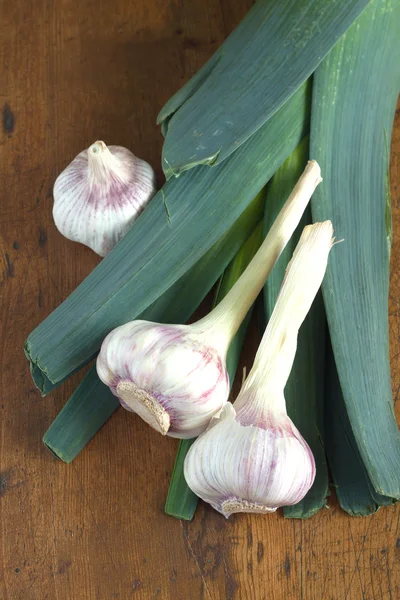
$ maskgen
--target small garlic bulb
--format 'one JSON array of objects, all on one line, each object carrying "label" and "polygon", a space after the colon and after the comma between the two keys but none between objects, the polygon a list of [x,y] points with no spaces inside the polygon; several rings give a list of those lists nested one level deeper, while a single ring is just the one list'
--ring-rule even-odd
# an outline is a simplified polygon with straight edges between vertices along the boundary
[{"label": "small garlic bulb", "polygon": [[287,414],[284,393],[284,388],[291,370],[296,350],[298,330],[305,317],[320,286],[326,269],[329,252],[332,246],[332,225],[328,220],[305,228],[286,272],[283,284],[272,315],[255,358],[254,364],[233,406],[227,403],[211,422],[208,429],[192,445],[185,459],[184,470],[185,479],[192,491],[227,517],[236,512],[250,512],[265,513],[274,511],[281,506],[296,504],[304,497],[313,483],[315,476],[315,462],[311,450]]},{"label": "small garlic bulb", "polygon": [[134,321],[113,330],[104,340],[97,359],[97,371],[100,378],[120,400],[124,407],[135,412],[160,433],[183,439],[195,437],[205,430],[212,416],[218,412],[227,401],[229,394],[229,382],[226,366],[226,356],[231,342],[250,307],[261,290],[269,273],[296,227],[315,188],[321,180],[319,166],[315,161],[311,161],[277,218],[260,248],[242,275],[224,298],[206,317],[191,325],[164,325],[142,321]]},{"label": "small garlic bulb", "polygon": [[54,196],[53,217],[58,230],[68,239],[82,243],[88,246],[101,256],[105,256],[124,236],[155,193],[155,178],[153,170],[149,164],[138,158],[127,149],[119,146],[107,146],[103,141],[97,141],[78,155],[58,177],[54,186]]}]

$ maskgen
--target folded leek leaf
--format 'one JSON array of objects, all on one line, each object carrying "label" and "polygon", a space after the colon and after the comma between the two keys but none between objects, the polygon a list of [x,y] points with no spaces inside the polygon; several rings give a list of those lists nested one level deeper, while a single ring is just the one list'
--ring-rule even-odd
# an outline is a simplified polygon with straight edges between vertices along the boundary
[{"label": "folded leek leaf", "polygon": [[25,344],[25,351],[31,363],[32,375],[39,388],[45,390],[47,379],[55,385],[96,355],[103,340],[110,330],[138,316],[183,275],[226,233],[281,164],[298,144],[308,126],[308,85],[298,90],[285,105],[236,152],[216,169],[198,167],[167,183],[153,199],[124,238],[62,304],[30,334]]},{"label": "folded leek leaf", "polygon": [[[185,323],[217,280],[222,271],[252,232],[263,216],[265,201],[265,190],[263,189],[230,229],[192,268],[141,314],[140,318],[152,321],[168,323]],[[54,455],[67,463],[71,462],[97,432],[119,406],[119,401],[98,378],[95,365],[93,365],[45,434],[43,440],[45,444]]]},{"label": "folded leek leaf", "polygon": [[263,125],[291,96],[296,90],[312,73],[324,57],[366,6],[369,0],[337,0],[333,2],[321,0],[259,0],[202,70],[171,99],[160,113],[158,120],[162,124],[165,137],[162,165],[167,178],[201,164],[216,165],[221,163]]},{"label": "folded leek leaf", "polygon": [[364,465],[357,446],[344,403],[331,346],[329,345],[327,360],[326,376],[325,415],[326,422],[324,440],[329,466],[331,472],[336,493],[341,507],[352,516],[367,516],[377,511],[380,507],[392,504],[393,499],[379,494],[374,490]]},{"label": "folded leek leaf", "polygon": [[[192,520],[198,503],[198,498],[186,483],[183,470],[185,458],[195,439],[180,440],[165,506],[165,513],[179,519]],[[239,278],[257,251],[262,241],[263,226],[262,221],[250,237],[244,244],[225,271],[221,278],[214,301],[214,307],[227,294]],[[251,309],[239,329],[230,346],[227,357],[227,368],[231,384],[233,384],[252,310]]]},{"label": "folded leek leaf", "polygon": [[190,98],[201,85],[209,75],[219,60],[223,49],[223,44],[211,57],[196,74],[192,76],[188,82],[169,100],[160,113],[157,118],[157,122],[161,125],[162,132],[164,136],[167,135],[169,119],[178,108],[189,98]]},{"label": "folded leek leaf", "polygon": [[400,3],[387,0],[374,0],[314,73],[310,153],[320,164],[325,181],[316,191],[311,202],[314,221],[332,219],[338,239],[345,238],[330,258],[322,288],[334,355],[346,409],[357,446],[373,487],[378,494],[398,499],[400,495],[400,436],[393,411],[389,356],[388,313],[389,269],[389,237],[387,213],[387,178],[389,159],[387,149],[399,87],[400,64],[399,43]]},{"label": "folded leek leaf", "polygon": [[[299,331],[297,350],[293,366],[285,390],[287,409],[289,415],[311,448],[316,462],[316,477],[313,485],[302,501],[295,505],[284,507],[284,516],[288,518],[309,518],[325,505],[328,492],[328,475],[324,449],[322,440],[323,434],[324,383],[325,369],[325,342],[326,320],[321,293],[315,299],[310,311]],[[267,197],[265,215],[265,233],[267,233],[302,172],[309,157],[308,140],[306,137],[275,174],[267,188]],[[267,320],[271,315],[284,277],[285,271],[304,227],[311,222],[311,210],[307,208],[295,233],[275,265],[264,288],[265,310]]]},{"label": "folded leek leaf", "polygon": [[59,459],[69,464],[80,452],[117,409],[120,405],[118,400],[107,386],[103,384],[97,376],[96,367],[92,365],[83,379],[44,435],[43,442],[48,449]]}]

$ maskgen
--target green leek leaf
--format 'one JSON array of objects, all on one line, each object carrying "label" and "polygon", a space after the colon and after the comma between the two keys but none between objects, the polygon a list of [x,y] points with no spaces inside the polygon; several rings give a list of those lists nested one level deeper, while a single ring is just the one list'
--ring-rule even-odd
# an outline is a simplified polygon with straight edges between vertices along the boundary
[{"label": "green leek leaf", "polygon": [[400,499],[400,436],[393,411],[389,356],[388,313],[389,263],[387,200],[388,145],[387,134],[391,129],[399,87],[400,63],[400,3],[389,0],[374,0],[314,73],[310,153],[320,164],[324,182],[316,191],[311,202],[314,221],[332,220],[337,238],[345,240],[331,254],[322,288],[336,366],[347,412],[357,446],[373,487],[379,495]]},{"label": "green leek leaf", "polygon": [[218,165],[234,152],[273,116],[276,112],[307,79],[324,57],[367,5],[369,0],[263,0],[258,0],[240,24],[198,74],[192,79],[171,99],[160,113],[158,120],[163,126],[165,137],[162,166],[168,179],[200,164]]},{"label": "green leek leaf", "polygon": [[330,343],[327,358],[327,367],[325,416],[326,420],[324,441],[331,473],[337,496],[341,507],[352,516],[366,516],[375,512],[382,506],[390,505],[393,500],[376,492],[373,487],[359,452],[350,423],[343,397]]}]

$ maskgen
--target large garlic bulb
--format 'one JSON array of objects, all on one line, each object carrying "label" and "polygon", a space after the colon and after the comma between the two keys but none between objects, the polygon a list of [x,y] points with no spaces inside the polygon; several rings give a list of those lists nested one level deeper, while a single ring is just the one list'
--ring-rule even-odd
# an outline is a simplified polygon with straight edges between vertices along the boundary
[{"label": "large garlic bulb", "polygon": [[58,177],[54,187],[54,195],[53,218],[59,231],[70,240],[80,242],[88,246],[101,256],[105,256],[124,236],[155,193],[155,178],[153,170],[149,164],[138,158],[127,149],[119,146],[107,146],[103,141],[97,141],[78,155]]},{"label": "large garlic bulb", "polygon": [[252,512],[265,513],[273,511],[282,506],[295,504],[300,501],[311,487],[315,476],[315,463],[311,450],[287,414],[284,393],[284,389],[293,364],[296,351],[298,330],[305,317],[320,286],[326,269],[328,257],[333,241],[333,228],[328,220],[305,228],[289,265],[272,315],[255,358],[253,366],[233,406],[227,403],[219,415],[213,418],[208,429],[192,445],[185,459],[184,470],[185,479],[192,491],[227,517],[235,512]]},{"label": "large garlic bulb", "polygon": [[227,517],[237,512],[269,513],[281,506],[295,504],[301,500],[310,488],[315,478],[315,462],[310,448],[285,412],[279,413],[271,409],[269,413],[265,409],[255,413],[249,421],[244,414],[249,407],[236,411],[234,406],[228,402],[224,406],[218,416],[214,417],[209,428],[191,447],[185,460],[185,478],[190,488],[200,497]]},{"label": "large garlic bulb", "polygon": [[124,407],[135,412],[156,430],[171,437],[190,438],[197,436],[203,431],[213,415],[219,410],[229,396],[229,380],[225,365],[226,349],[218,349],[208,340],[206,331],[196,330],[193,326],[177,325],[164,325],[138,320],[114,329],[104,340],[97,362],[97,371],[100,378],[120,400]]},{"label": "large garlic bulb", "polygon": [[226,368],[226,356],[231,342],[239,327],[262,288],[269,273],[296,227],[315,188],[321,180],[319,165],[311,160],[260,248],[242,275],[224,298],[206,317],[190,325],[163,325],[141,321],[134,321],[113,330],[104,340],[97,361],[97,370],[100,378],[120,400],[124,407],[134,411],[159,432],[182,439],[195,437],[205,430],[212,416],[218,412],[227,401],[229,393],[229,383]]}]

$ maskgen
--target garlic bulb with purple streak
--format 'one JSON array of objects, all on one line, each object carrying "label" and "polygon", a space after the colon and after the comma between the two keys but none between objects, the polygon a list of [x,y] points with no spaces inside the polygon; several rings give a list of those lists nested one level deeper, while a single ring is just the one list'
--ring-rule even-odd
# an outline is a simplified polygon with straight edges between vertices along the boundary
[{"label": "garlic bulb with purple streak", "polygon": [[106,337],[97,360],[97,371],[100,378],[120,400],[123,407],[135,412],[156,430],[171,437],[190,438],[197,436],[203,431],[215,412],[219,410],[229,395],[229,378],[225,367],[226,341],[222,338],[219,347],[208,334],[207,328],[194,325],[166,325],[137,320],[117,328]]},{"label": "garlic bulb with purple streak", "polygon": [[138,158],[127,149],[119,146],[107,146],[103,141],[97,141],[78,155],[58,177],[54,187],[54,196],[53,217],[58,230],[68,239],[82,243],[88,246],[101,256],[105,256],[125,235],[135,220],[155,193],[155,178],[153,170],[149,164]]},{"label": "garlic bulb with purple streak", "polygon": [[227,403],[212,420],[208,428],[191,447],[185,459],[184,472],[186,480],[192,491],[227,517],[236,512],[268,513],[282,506],[295,504],[303,498],[313,483],[315,476],[315,463],[311,450],[287,414],[284,393],[284,389],[292,367],[296,351],[298,330],[308,311],[321,284],[326,268],[329,253],[333,243],[333,227],[328,221],[305,227],[286,272],[283,284],[272,315],[255,358],[253,366],[233,406]]},{"label": "garlic bulb with purple streak", "polygon": [[191,325],[164,325],[142,321],[134,321],[116,328],[105,338],[97,359],[97,371],[100,378],[120,400],[124,407],[135,412],[156,430],[163,434],[184,439],[195,437],[205,430],[212,416],[218,412],[227,401],[229,393],[229,380],[226,368],[226,355],[231,342],[252,304],[261,290],[270,271],[296,228],[314,190],[321,180],[319,165],[311,160],[281,211],[260,248],[240,278],[224,298],[206,317]]}]

